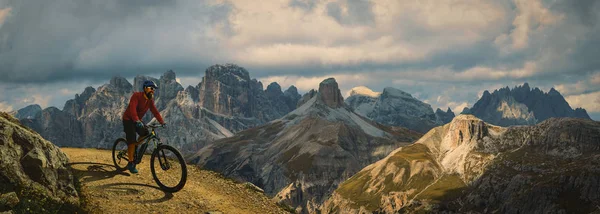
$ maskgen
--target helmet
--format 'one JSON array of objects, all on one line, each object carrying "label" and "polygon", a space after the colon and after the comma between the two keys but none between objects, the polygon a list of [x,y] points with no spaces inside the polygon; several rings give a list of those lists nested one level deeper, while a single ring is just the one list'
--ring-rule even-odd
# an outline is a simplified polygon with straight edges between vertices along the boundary
[{"label": "helmet", "polygon": [[158,88],[154,82],[150,80],[145,80],[143,84],[143,88],[141,89],[143,89],[147,87],[152,87],[156,89]]}]

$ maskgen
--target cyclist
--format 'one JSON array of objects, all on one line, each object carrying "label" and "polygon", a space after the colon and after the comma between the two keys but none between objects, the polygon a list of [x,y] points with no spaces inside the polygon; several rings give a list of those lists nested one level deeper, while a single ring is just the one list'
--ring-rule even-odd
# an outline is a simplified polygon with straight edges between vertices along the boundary
[{"label": "cyclist", "polygon": [[139,173],[134,162],[134,154],[135,146],[139,144],[136,139],[136,131],[140,138],[141,139],[150,134],[147,128],[144,127],[140,117],[144,116],[148,109],[150,109],[156,119],[164,126],[165,124],[159,112],[155,106],[153,99],[155,89],[158,88],[154,82],[146,79],[143,84],[143,92],[134,92],[130,99],[129,105],[128,106],[122,117],[124,130],[128,144],[128,158],[129,162],[126,168],[132,173]]}]

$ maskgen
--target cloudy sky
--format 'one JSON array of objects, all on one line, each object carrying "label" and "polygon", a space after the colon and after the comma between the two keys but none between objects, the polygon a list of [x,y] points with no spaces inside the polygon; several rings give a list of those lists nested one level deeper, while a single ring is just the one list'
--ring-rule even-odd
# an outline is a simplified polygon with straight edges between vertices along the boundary
[{"label": "cloudy sky", "polygon": [[47,1],[25,0],[0,0],[0,111],[16,110],[32,103],[62,108],[65,101],[89,86],[97,87],[108,82],[112,76],[119,75],[132,80],[135,75],[159,76],[167,70],[173,69],[184,86],[198,84],[208,66],[219,63],[234,63],[246,68],[252,77],[261,80],[265,86],[274,81],[286,88],[293,84],[302,92],[318,87],[318,83],[328,77],[335,77],[344,93],[356,86],[364,85],[378,92],[387,86],[401,89],[437,108],[450,108],[459,112],[466,106],[472,106],[485,90],[528,83],[545,91],[553,87],[563,94],[572,107],[584,107],[596,121],[600,119],[600,2],[593,0],[508,0],[504,1],[462,0],[279,0],[265,1],[241,0],[189,0],[63,0]]}]

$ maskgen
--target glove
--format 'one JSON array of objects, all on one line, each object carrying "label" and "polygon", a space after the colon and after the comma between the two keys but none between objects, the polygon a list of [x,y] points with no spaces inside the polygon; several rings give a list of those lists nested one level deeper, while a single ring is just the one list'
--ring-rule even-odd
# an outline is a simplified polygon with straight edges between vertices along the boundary
[{"label": "glove", "polygon": [[139,128],[143,128],[144,126],[142,122],[141,121],[137,121],[136,123],[136,127]]},{"label": "glove", "polygon": [[162,123],[164,124],[161,124],[163,128],[166,128],[167,127],[166,123]]}]

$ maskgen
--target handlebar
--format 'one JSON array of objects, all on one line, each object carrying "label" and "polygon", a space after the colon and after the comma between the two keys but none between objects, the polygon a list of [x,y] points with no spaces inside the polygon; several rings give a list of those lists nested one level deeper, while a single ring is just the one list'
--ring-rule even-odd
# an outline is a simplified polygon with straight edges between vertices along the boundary
[{"label": "handlebar", "polygon": [[150,124],[146,125],[146,127],[151,128],[155,128],[164,127],[164,125],[156,124]]}]

